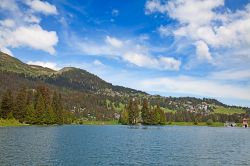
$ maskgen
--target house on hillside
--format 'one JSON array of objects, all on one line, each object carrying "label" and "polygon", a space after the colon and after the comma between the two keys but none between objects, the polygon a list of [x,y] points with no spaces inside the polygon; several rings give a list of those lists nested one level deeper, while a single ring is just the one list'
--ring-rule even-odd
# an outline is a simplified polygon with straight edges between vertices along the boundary
[{"label": "house on hillside", "polygon": [[249,119],[248,118],[244,118],[242,122],[242,124],[244,128],[248,128],[249,125],[248,124]]},{"label": "house on hillside", "polygon": [[225,121],[227,122],[224,123],[224,127],[236,127],[238,125],[234,122]]}]

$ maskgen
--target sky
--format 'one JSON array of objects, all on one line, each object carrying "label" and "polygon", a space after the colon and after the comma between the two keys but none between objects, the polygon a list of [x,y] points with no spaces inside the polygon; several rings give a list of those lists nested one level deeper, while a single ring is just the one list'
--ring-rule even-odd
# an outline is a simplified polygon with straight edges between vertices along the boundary
[{"label": "sky", "polygon": [[119,85],[145,91],[151,94],[158,94],[164,96],[189,96],[202,98],[207,97],[216,99],[230,105],[250,106],[250,0],[104,0],[86,0],[82,1],[62,0],[0,0],[0,47],[1,51],[9,54],[29,64],[34,64],[59,70],[65,66],[84,69],[115,85]]}]

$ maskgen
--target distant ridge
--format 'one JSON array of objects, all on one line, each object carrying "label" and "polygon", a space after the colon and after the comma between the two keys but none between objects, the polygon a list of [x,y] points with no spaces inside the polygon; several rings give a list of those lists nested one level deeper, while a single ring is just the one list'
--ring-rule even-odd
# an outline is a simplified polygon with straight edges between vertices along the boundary
[{"label": "distant ridge", "polygon": [[4,53],[0,52],[0,70],[2,71],[20,74],[24,74],[26,76],[34,77],[39,79],[47,83],[57,86],[71,89],[81,91],[85,91],[97,93],[109,93],[109,92],[118,94],[122,93],[126,93],[128,95],[132,93],[134,94],[139,93],[145,96],[147,93],[140,91],[120,86],[115,86],[103,80],[97,76],[82,69],[77,68],[73,67],[65,67],[58,71],[40,66],[34,65],[29,65],[24,63],[16,58]]}]

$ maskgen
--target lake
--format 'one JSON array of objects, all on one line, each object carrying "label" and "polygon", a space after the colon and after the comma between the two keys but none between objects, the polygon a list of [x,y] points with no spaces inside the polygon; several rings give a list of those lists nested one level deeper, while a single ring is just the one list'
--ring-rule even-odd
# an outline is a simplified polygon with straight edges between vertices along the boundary
[{"label": "lake", "polygon": [[83,126],[66,125],[62,126],[52,126],[48,127],[38,126],[12,127],[0,127],[0,166],[11,165],[60,165],[71,166],[84,165],[88,166],[95,165],[151,165],[183,165],[187,166],[224,165],[250,165],[250,129],[238,128],[193,127],[169,126],[155,127],[157,126],[148,127],[110,126]]}]

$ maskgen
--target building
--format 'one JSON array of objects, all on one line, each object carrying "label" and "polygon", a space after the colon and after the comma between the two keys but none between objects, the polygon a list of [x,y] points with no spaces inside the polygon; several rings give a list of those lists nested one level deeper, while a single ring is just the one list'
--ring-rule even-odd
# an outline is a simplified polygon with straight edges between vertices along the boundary
[{"label": "building", "polygon": [[249,125],[248,124],[249,119],[248,118],[244,118],[242,124],[244,128],[248,128]]}]

